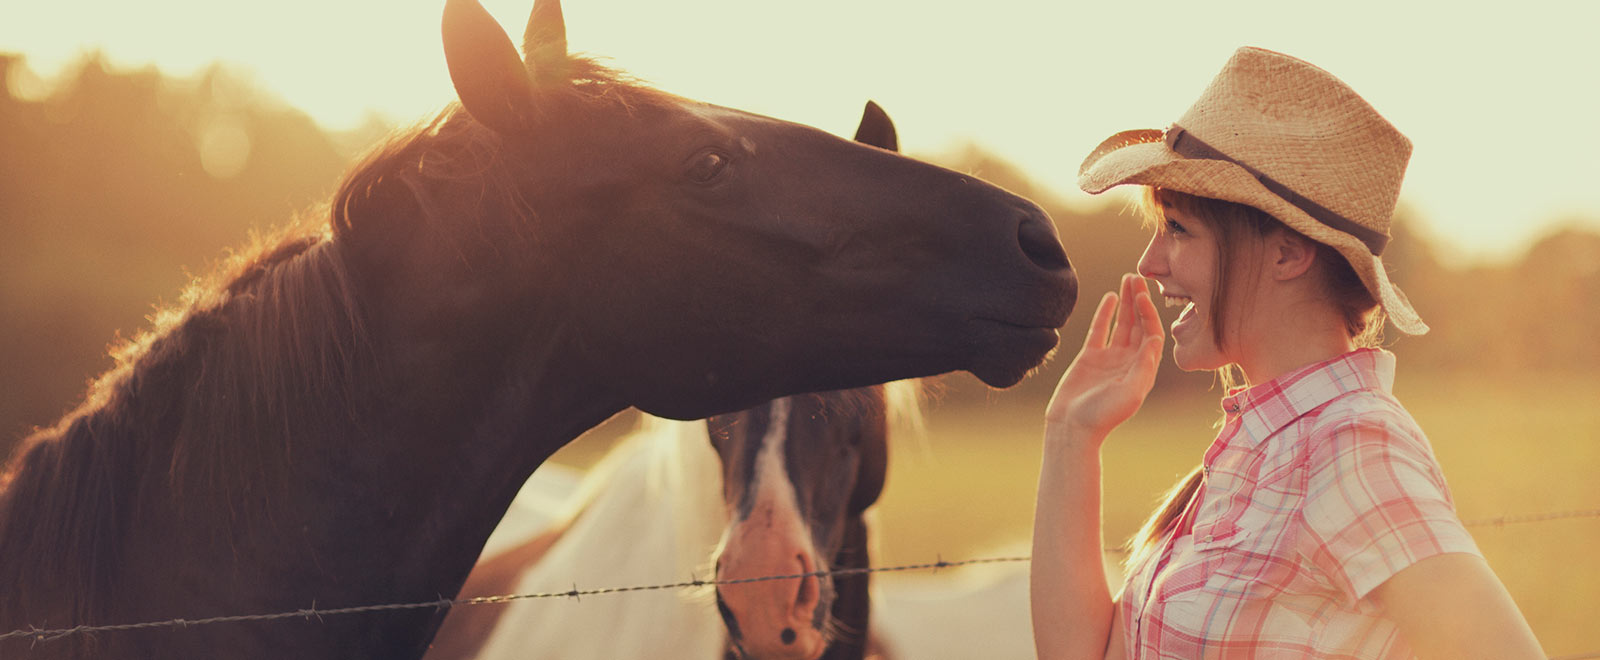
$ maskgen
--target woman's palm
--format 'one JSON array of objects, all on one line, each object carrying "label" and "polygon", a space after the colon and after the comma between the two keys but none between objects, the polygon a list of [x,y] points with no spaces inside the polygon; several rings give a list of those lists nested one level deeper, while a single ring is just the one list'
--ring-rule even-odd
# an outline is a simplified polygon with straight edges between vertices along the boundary
[{"label": "woman's palm", "polygon": [[[1064,423],[1104,434],[1131,417],[1139,408],[1153,386],[1164,343],[1164,334],[1159,317],[1142,278],[1127,274],[1123,279],[1120,296],[1109,292],[1098,306],[1083,348],[1063,376],[1047,409],[1047,420],[1053,423]],[[1116,318],[1116,328],[1111,327],[1113,314]]]}]

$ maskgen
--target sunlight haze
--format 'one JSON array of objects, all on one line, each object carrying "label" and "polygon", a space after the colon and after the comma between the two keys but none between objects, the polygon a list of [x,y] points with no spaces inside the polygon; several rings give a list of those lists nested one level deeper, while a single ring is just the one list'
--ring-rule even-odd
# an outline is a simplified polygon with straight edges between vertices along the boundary
[{"label": "sunlight haze", "polygon": [[[929,157],[972,143],[996,153],[1069,202],[1092,203],[1074,184],[1078,163],[1101,139],[1126,128],[1164,128],[1178,117],[1239,45],[1256,45],[1302,57],[1344,79],[1408,135],[1416,146],[1402,197],[1453,262],[1508,259],[1563,221],[1600,229],[1600,130],[1600,91],[1595,84],[1600,45],[1590,32],[1600,21],[1600,2],[1502,2],[1494,11],[1430,3],[1147,2],[1138,4],[995,1],[980,3],[819,0],[808,2],[569,0],[564,7],[572,50],[598,56],[666,91],[849,134],[866,99],[876,99],[896,119],[905,151]],[[217,60],[247,72],[259,86],[332,128],[350,128],[374,113],[404,123],[434,112],[453,98],[439,43],[440,0],[242,3],[184,0],[119,3],[66,0],[46,3],[9,2],[0,9],[0,52],[22,52],[33,70],[48,79],[96,48],[118,69],[154,65],[173,76],[190,76]],[[531,0],[487,0],[486,7],[519,38]]]}]

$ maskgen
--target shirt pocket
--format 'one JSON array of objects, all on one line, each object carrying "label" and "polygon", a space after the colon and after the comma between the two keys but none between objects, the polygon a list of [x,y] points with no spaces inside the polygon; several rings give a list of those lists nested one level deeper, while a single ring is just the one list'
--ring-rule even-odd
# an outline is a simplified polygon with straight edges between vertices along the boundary
[{"label": "shirt pocket", "polygon": [[1230,554],[1251,535],[1250,531],[1240,527],[1230,521],[1218,521],[1208,524],[1196,525],[1190,547],[1181,555],[1172,557],[1156,578],[1157,582],[1153,587],[1158,598],[1162,603],[1194,600],[1203,596],[1204,588]]}]

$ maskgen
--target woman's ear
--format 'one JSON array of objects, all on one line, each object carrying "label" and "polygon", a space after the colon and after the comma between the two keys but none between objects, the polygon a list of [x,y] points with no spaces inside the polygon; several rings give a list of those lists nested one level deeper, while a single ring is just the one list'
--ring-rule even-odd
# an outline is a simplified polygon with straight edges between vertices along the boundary
[{"label": "woman's ear", "polygon": [[1267,238],[1267,266],[1275,279],[1282,281],[1291,280],[1302,276],[1309,272],[1316,260],[1317,244],[1303,235],[1289,229],[1280,229],[1271,233]]}]

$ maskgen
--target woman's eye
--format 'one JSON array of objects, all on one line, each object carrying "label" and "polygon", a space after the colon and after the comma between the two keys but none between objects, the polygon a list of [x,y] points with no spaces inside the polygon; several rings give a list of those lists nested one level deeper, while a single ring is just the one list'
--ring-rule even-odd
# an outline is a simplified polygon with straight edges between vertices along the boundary
[{"label": "woman's eye", "polygon": [[1171,233],[1178,234],[1186,233],[1186,230],[1179,224],[1170,218],[1166,220],[1166,230]]},{"label": "woman's eye", "polygon": [[725,167],[728,161],[727,157],[717,152],[711,151],[702,154],[696,157],[689,167],[687,174],[690,179],[698,183],[707,183],[713,180]]}]

